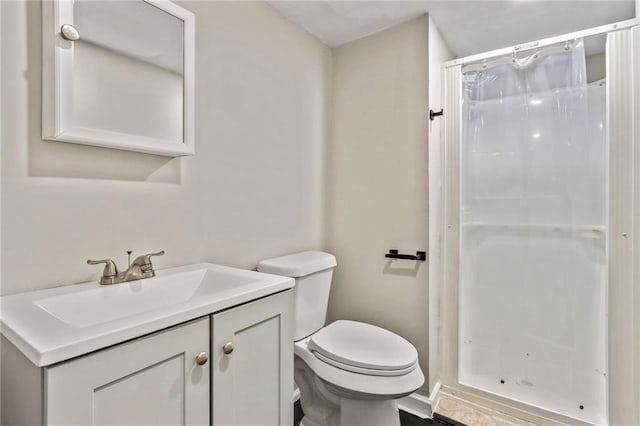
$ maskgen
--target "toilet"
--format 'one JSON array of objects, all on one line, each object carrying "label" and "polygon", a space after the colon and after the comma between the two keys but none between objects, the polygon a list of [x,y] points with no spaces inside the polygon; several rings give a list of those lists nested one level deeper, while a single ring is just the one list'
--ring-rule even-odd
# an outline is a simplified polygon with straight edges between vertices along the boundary
[{"label": "toilet", "polygon": [[305,415],[300,426],[400,426],[397,400],[412,393],[424,384],[424,376],[418,364],[417,352],[414,346],[403,338],[385,329],[373,325],[355,321],[339,320],[325,326],[328,301],[333,270],[337,264],[334,255],[318,251],[308,251],[260,261],[257,271],[295,278],[294,297],[294,380],[300,390],[300,402]]}]

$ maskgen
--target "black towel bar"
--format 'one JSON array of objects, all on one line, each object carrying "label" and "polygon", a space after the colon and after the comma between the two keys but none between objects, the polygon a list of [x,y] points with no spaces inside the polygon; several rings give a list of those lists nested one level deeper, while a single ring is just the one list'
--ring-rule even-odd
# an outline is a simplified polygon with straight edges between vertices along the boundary
[{"label": "black towel bar", "polygon": [[388,253],[384,254],[386,258],[401,259],[411,260],[424,261],[426,260],[426,251],[416,251],[416,255],[404,254],[399,254],[398,249],[390,249]]}]

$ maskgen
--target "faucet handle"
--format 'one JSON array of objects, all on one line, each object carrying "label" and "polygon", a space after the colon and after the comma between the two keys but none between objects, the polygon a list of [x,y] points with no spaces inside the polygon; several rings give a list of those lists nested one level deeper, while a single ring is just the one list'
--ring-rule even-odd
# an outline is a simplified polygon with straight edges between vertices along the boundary
[{"label": "faucet handle", "polygon": [[150,253],[145,255],[145,256],[150,262],[150,257],[155,256],[161,256],[165,254],[165,251],[163,250],[160,251],[155,253]]},{"label": "faucet handle", "polygon": [[144,255],[145,263],[149,264],[150,266],[151,262],[151,257],[154,256],[161,256],[165,254],[164,250],[161,250],[161,251],[154,253],[149,253]]},{"label": "faucet handle", "polygon": [[105,263],[105,265],[103,273],[103,277],[108,278],[117,276],[118,272],[117,267],[113,260],[109,259],[104,259],[102,260],[87,260],[87,264],[91,265],[95,265]]},{"label": "faucet handle", "polygon": [[164,250],[154,253],[150,253],[143,255],[139,256],[134,260],[133,264],[140,266],[142,272],[151,274],[151,276],[155,276],[155,274],[151,260],[151,256],[160,256],[165,254]]},{"label": "faucet handle", "polygon": [[152,270],[152,266],[151,259],[152,256],[161,256],[165,254],[164,250],[154,253],[149,253],[142,256],[144,260],[144,265],[148,268]]}]

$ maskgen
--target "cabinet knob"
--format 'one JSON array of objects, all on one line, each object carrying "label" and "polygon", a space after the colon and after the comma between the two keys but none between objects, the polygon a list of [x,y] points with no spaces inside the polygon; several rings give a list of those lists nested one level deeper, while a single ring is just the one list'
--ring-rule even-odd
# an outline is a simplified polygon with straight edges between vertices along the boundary
[{"label": "cabinet knob", "polygon": [[223,348],[223,352],[228,355],[232,353],[234,349],[234,346],[232,342],[227,342],[229,343],[224,344],[222,350]]},{"label": "cabinet knob", "polygon": [[201,366],[207,363],[208,359],[209,358],[207,353],[206,352],[202,352],[197,355],[196,360],[197,364]]},{"label": "cabinet knob", "polygon": [[63,26],[62,24],[60,31],[63,38],[70,41],[75,41],[79,40],[80,37],[78,32],[75,27],[69,24],[64,24]]}]

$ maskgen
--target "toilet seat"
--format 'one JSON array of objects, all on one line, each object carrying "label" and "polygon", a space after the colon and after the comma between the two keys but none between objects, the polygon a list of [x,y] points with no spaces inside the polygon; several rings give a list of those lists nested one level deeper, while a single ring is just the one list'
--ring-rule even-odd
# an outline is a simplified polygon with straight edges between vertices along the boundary
[{"label": "toilet seat", "polygon": [[384,376],[388,377],[393,376],[399,376],[407,374],[417,368],[417,363],[409,367],[403,369],[397,370],[383,370],[369,369],[340,363],[331,359],[331,358],[326,357],[320,353],[314,351],[314,354],[319,360],[335,367],[339,368],[343,370],[365,375]]},{"label": "toilet seat", "polygon": [[344,370],[362,374],[381,376],[399,376],[407,374],[417,368],[417,352],[413,345],[401,337],[385,329],[369,324],[353,321],[341,320],[328,325],[311,336],[308,343],[308,347],[318,359],[333,366]]},{"label": "toilet seat", "polygon": [[301,340],[294,343],[294,354],[299,358],[320,378],[334,387],[342,389],[352,395],[359,395],[356,399],[364,398],[371,399],[393,399],[403,397],[415,391],[424,384],[424,376],[419,366],[406,374],[395,376],[384,376],[359,373],[336,367],[318,358],[316,354],[308,348],[310,337]]}]

